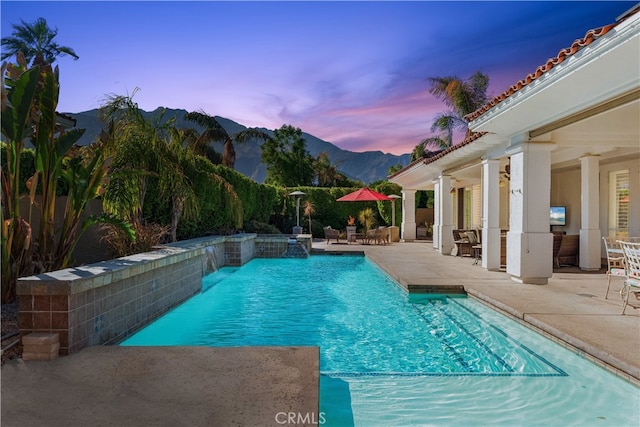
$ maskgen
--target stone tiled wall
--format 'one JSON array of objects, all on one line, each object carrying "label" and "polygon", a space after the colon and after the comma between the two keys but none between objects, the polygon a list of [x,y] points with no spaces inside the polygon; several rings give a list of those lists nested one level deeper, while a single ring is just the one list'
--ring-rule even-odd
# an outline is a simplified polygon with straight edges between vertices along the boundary
[{"label": "stone tiled wall", "polygon": [[224,244],[225,256],[225,265],[240,266],[254,258],[256,234],[241,234],[227,237]]},{"label": "stone tiled wall", "polygon": [[[20,328],[23,335],[32,332],[51,332],[58,333],[60,337],[60,354],[70,354],[90,345],[108,344],[117,342],[153,320],[174,306],[200,291],[202,272],[201,260],[195,256],[119,280],[113,281],[113,274],[110,283],[103,285],[96,285],[97,281],[85,286],[86,279],[78,279],[69,294],[62,295],[58,293],[68,291],[67,286],[58,286],[54,283],[46,287],[46,292],[53,295],[20,295],[20,311],[19,316]],[[108,277],[100,277],[108,281]]]},{"label": "stone tiled wall", "polygon": [[287,250],[288,238],[280,236],[259,238],[254,234],[243,234],[234,236],[215,236],[181,242],[164,246],[154,251],[102,262],[19,279],[17,290],[20,305],[19,324],[22,336],[35,332],[58,333],[60,338],[60,354],[74,353],[90,345],[114,344],[125,338],[201,290],[203,273],[211,270],[211,254],[205,255],[206,247],[212,247],[217,268],[227,265],[241,266],[255,257],[281,257]]},{"label": "stone tiled wall", "polygon": [[276,258],[281,257],[287,252],[288,244],[288,236],[276,236],[274,237],[257,237],[255,241],[255,258]]},{"label": "stone tiled wall", "polygon": [[312,235],[298,235],[293,237],[278,235],[264,235],[256,237],[254,247],[254,258],[279,258],[286,255],[290,239],[294,239],[306,249],[307,253],[311,253],[312,247]]},{"label": "stone tiled wall", "polygon": [[19,279],[17,290],[20,304],[19,319],[20,332],[23,336],[32,332],[54,332],[60,335],[60,354],[70,354],[90,345],[116,343],[153,320],[181,302],[200,291],[205,260],[204,251],[206,246],[213,246],[223,260],[224,237],[192,240],[169,246],[150,252],[89,265],[57,271]]}]

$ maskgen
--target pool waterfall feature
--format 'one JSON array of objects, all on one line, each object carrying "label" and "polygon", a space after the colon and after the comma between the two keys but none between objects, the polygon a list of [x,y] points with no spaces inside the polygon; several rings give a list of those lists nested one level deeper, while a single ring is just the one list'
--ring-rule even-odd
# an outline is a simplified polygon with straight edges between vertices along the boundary
[{"label": "pool waterfall feature", "polygon": [[311,235],[299,235],[292,238],[286,235],[237,234],[230,236],[211,236],[164,245],[153,251],[87,265],[22,278],[18,280],[17,291],[20,309],[19,322],[21,336],[34,332],[59,333],[60,347],[59,354],[64,355],[77,352],[88,346],[116,344],[156,319],[174,307],[201,291],[203,275],[225,266],[240,266],[255,258],[278,258],[286,256],[298,255],[311,253]]}]

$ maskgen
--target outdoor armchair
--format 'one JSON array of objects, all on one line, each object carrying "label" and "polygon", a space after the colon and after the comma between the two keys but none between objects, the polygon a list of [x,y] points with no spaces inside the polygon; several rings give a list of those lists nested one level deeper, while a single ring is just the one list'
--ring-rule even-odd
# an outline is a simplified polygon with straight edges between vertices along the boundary
[{"label": "outdoor armchair", "polygon": [[332,239],[336,239],[336,243],[339,243],[340,231],[332,228],[331,226],[327,226],[323,228],[325,229],[324,230],[326,242],[327,244]]}]

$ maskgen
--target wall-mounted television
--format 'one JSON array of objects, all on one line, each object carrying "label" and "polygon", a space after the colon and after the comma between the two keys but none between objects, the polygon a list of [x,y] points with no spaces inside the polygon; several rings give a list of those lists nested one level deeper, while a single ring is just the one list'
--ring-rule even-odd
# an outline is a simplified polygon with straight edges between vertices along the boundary
[{"label": "wall-mounted television", "polygon": [[559,226],[566,226],[566,206],[550,206],[550,225],[552,226],[556,225]]}]

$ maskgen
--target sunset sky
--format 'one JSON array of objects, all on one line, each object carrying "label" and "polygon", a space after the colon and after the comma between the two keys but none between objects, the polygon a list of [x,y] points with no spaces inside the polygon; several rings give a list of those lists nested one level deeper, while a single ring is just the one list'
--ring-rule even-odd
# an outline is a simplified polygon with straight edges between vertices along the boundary
[{"label": "sunset sky", "polygon": [[349,151],[377,150],[395,154],[408,153],[429,134],[433,116],[447,108],[428,92],[427,77],[456,75],[465,79],[478,69],[490,76],[489,96],[498,95],[593,28],[609,24],[637,2],[554,1],[534,2],[479,1],[417,2],[307,2],[125,1],[17,2],[1,0],[1,37],[11,35],[11,23],[32,22],[40,16],[59,31],[56,42],[74,49],[81,59],[60,58],[61,93],[58,111],[72,113],[98,108],[108,94],[126,95],[140,89],[133,99],[147,112],[162,106],[223,116],[250,127],[274,129],[288,123]]}]

